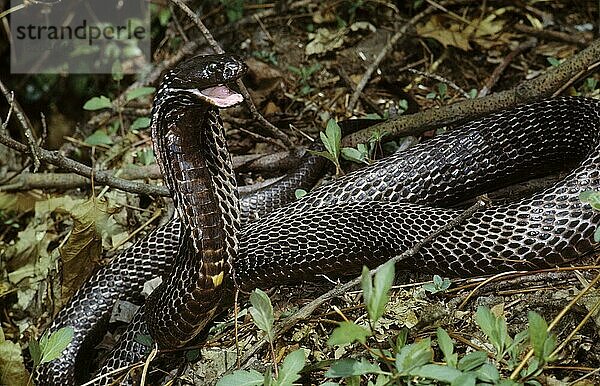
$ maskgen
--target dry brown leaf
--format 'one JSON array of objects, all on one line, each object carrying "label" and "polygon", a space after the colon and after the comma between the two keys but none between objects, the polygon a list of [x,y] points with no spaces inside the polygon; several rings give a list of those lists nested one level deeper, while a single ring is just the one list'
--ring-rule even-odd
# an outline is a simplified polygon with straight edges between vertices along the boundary
[{"label": "dry brown leaf", "polygon": [[[500,34],[506,22],[498,16],[505,14],[506,8],[502,8],[493,13],[488,15],[480,21],[473,21],[469,24],[463,27],[463,24],[458,23],[451,19],[447,19],[444,15],[436,15],[431,17],[425,25],[421,24],[417,25],[417,31],[420,36],[434,39],[441,43],[444,47],[453,46],[467,51],[471,49],[470,43],[473,42],[485,48],[489,48],[506,42],[511,35],[506,35]],[[503,39],[499,39],[502,35]]]},{"label": "dry brown leaf", "polygon": [[467,51],[471,49],[469,42],[469,36],[459,29],[461,27],[457,24],[451,24],[449,28],[446,28],[443,23],[444,19],[441,15],[434,15],[424,24],[418,24],[416,28],[418,35],[425,38],[431,38],[436,40],[441,43],[444,47],[453,46],[461,49]]},{"label": "dry brown leaf", "polygon": [[72,294],[87,278],[97,267],[101,256],[103,240],[121,231],[111,216],[116,211],[114,207],[110,207],[106,200],[90,199],[69,211],[73,219],[73,228],[67,241],[60,249],[63,265],[63,300],[69,298]]},{"label": "dry brown leaf", "polygon": [[25,368],[21,351],[21,347],[16,343],[5,340],[3,332],[0,331],[0,385],[27,385],[29,381],[29,374]]}]

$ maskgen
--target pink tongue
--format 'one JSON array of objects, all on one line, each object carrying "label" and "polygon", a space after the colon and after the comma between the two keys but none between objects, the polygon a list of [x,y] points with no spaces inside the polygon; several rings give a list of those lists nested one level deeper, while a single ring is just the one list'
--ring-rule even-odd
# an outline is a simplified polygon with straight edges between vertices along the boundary
[{"label": "pink tongue", "polygon": [[232,106],[243,101],[243,97],[229,88],[223,85],[219,85],[214,87],[208,88],[200,91],[203,96],[210,102],[214,104],[215,106],[223,108]]}]

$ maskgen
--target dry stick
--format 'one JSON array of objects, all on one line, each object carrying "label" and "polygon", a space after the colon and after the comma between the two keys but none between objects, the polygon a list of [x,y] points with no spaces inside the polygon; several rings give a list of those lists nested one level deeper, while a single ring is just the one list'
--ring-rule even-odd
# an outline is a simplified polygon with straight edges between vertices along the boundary
[{"label": "dry stick", "polygon": [[[66,190],[88,186],[90,182],[89,178],[75,173],[32,173],[24,172],[22,173],[14,173],[8,177],[9,184],[0,185],[0,191],[22,191],[36,189],[55,189]],[[255,171],[275,173],[292,169],[298,165],[305,151],[302,147],[291,151],[286,151],[267,154],[251,154],[231,157],[236,171]],[[144,166],[126,167],[122,169],[108,169],[104,171],[112,176],[128,180],[162,179],[162,175],[157,164]],[[267,185],[262,183],[258,183],[248,186],[242,186],[238,187],[241,195]]]},{"label": "dry stick", "polygon": [[596,301],[593,307],[589,310],[585,316],[563,341],[549,356],[550,358],[554,357],[556,358],[559,352],[562,351],[567,344],[574,337],[576,333],[580,331],[590,318],[596,315],[597,312],[600,308],[600,299]]},{"label": "dry stick", "polygon": [[[558,314],[548,326],[547,330],[548,332],[552,330],[562,318],[576,303],[582,297],[600,280],[600,274],[598,274],[595,279],[591,282],[571,300],[567,306]],[[532,348],[525,356],[519,364],[511,374],[510,379],[514,380],[518,378],[521,371],[527,363],[534,353]]]},{"label": "dry stick", "polygon": [[515,57],[523,52],[528,50],[532,48],[537,44],[537,40],[534,38],[532,38],[519,45],[516,49],[512,50],[494,70],[489,78],[478,94],[478,97],[483,97],[487,95],[498,81],[500,77],[507,67],[513,61]]},{"label": "dry stick", "polygon": [[[308,317],[320,306],[327,301],[333,298],[338,297],[346,293],[352,288],[360,284],[362,277],[358,277],[332,289],[304,306],[293,315],[282,321],[275,331],[275,336],[281,335],[297,324],[300,321]],[[404,259],[412,257],[417,254],[425,244],[433,240],[439,235],[454,228],[471,216],[474,213],[485,206],[484,201],[478,201],[467,209],[462,212],[446,224],[433,232],[428,236],[403,253],[392,258],[389,260],[396,263]],[[247,351],[241,362],[245,363],[261,349],[267,341],[263,337]],[[383,264],[370,271],[371,276],[377,273]],[[242,367],[244,368],[248,367],[248,363]],[[235,370],[230,368],[228,372]]]},{"label": "dry stick", "polygon": [[581,51],[559,65],[550,69],[544,74],[534,79],[525,81],[511,89],[493,94],[482,98],[470,99],[450,105],[410,115],[402,116],[396,119],[375,125],[367,129],[356,132],[344,138],[342,142],[343,146],[353,147],[360,143],[366,143],[374,132],[386,131],[393,137],[416,135],[433,128],[454,123],[496,111],[513,107],[517,105],[550,96],[572,78],[587,71],[600,61],[600,38],[590,44],[587,48]]},{"label": "dry stick", "polygon": [[33,160],[34,166],[34,171],[37,171],[40,165],[39,154],[39,148],[37,144],[33,135],[32,126],[31,122],[18,102],[15,98],[13,92],[8,90],[4,84],[0,80],[0,88],[10,106],[14,108],[15,115],[16,115],[24,131],[25,136],[29,145],[29,149]]},{"label": "dry stick", "polygon": [[[44,149],[40,149],[39,158],[40,160],[87,177],[91,177],[93,172],[95,181],[98,184],[106,185],[126,191],[134,193],[163,196],[169,196],[169,189],[163,186],[155,186],[126,180],[112,176],[110,173],[103,171],[93,171],[90,167],[63,156],[57,151],[49,151]],[[6,146],[22,153],[30,153],[29,147],[5,135],[0,134],[0,142]]]},{"label": "dry stick", "polygon": [[[272,136],[282,141],[285,146],[283,147],[292,147],[294,146],[289,137],[278,128],[265,119],[256,108],[248,91],[241,79],[237,79],[236,83],[240,90],[253,117],[259,121]],[[225,52],[216,41],[208,29],[204,25],[198,16],[181,0],[170,0],[174,3],[195,23],[211,47],[216,53],[221,54]]]},{"label": "dry stick", "polygon": [[570,87],[573,83],[580,79],[587,74],[588,74],[594,71],[599,65],[600,67],[600,61],[599,61],[592,64],[585,69],[582,70],[573,76],[559,89],[555,91],[552,95],[553,97],[559,95],[565,90]]},{"label": "dry stick", "polygon": [[589,41],[585,39],[585,37],[562,32],[546,30],[542,30],[530,27],[520,23],[518,23],[513,26],[518,31],[544,39],[564,41],[565,42],[575,44],[581,47],[586,47],[589,43]]},{"label": "dry stick", "polygon": [[375,70],[376,70],[381,62],[387,55],[389,51],[393,48],[400,38],[406,34],[407,30],[416,24],[419,20],[435,11],[434,7],[431,6],[416,15],[400,28],[400,30],[393,35],[383,48],[377,55],[375,59],[367,69],[363,75],[350,99],[348,106],[348,111],[353,111],[357,103],[360,96],[370,79]]}]

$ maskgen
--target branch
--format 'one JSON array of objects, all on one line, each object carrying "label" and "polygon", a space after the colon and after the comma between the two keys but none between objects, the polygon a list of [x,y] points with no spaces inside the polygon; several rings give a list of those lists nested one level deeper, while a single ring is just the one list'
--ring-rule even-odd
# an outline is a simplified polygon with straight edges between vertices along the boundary
[{"label": "branch", "polygon": [[343,139],[343,146],[353,147],[360,143],[366,143],[374,132],[386,132],[393,137],[398,137],[410,135],[417,135],[434,128],[466,120],[496,111],[513,107],[517,105],[541,99],[552,95],[557,91],[562,89],[565,84],[593,69],[600,61],[600,39],[594,41],[586,48],[559,65],[550,69],[545,73],[534,79],[525,81],[511,89],[480,98],[466,100],[458,103],[405,116],[378,124],[350,135]]}]

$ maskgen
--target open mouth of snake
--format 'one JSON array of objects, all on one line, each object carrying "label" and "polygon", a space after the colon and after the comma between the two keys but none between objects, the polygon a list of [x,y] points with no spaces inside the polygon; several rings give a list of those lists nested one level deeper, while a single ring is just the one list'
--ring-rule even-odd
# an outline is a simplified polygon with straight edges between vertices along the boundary
[{"label": "open mouth of snake", "polygon": [[225,85],[218,85],[213,87],[212,87],[201,90],[199,90],[199,94],[200,98],[213,105],[222,108],[230,107],[239,103],[243,101],[243,96]]}]

